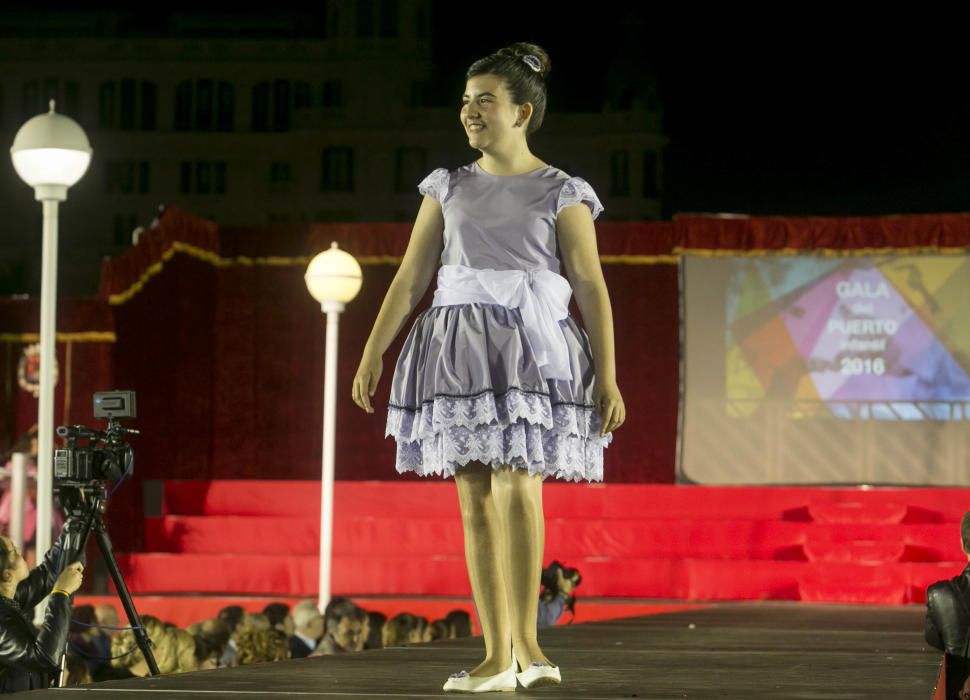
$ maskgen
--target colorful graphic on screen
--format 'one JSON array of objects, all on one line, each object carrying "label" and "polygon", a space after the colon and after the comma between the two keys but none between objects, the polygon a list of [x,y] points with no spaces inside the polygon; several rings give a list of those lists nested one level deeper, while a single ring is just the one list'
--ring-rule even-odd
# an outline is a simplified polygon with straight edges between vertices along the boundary
[{"label": "colorful graphic on screen", "polygon": [[739,259],[730,276],[727,293],[726,395],[736,415],[751,415],[757,402],[766,398],[793,399],[801,403],[801,410],[846,418],[900,420],[944,420],[967,419],[970,384],[970,258],[933,256],[838,259],[804,257]]}]

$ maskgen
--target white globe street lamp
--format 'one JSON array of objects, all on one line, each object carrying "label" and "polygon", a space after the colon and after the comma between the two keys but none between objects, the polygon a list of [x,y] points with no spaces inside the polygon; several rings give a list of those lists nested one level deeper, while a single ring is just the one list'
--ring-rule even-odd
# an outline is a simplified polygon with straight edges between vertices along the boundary
[{"label": "white globe street lamp", "polygon": [[339,316],[346,304],[356,296],[362,284],[362,273],[360,265],[354,257],[338,248],[337,243],[333,242],[330,249],[316,255],[309,264],[305,276],[305,282],[310,293],[320,304],[327,317],[323,421],[323,443],[321,492],[320,565],[318,607],[322,612],[330,600],[333,506],[334,456],[336,413],[336,380]]},{"label": "white globe street lamp", "polygon": [[56,335],[58,204],[67,199],[67,190],[85,174],[91,161],[92,150],[84,130],[73,119],[55,112],[55,102],[51,99],[49,112],[32,118],[25,123],[16,134],[11,152],[14,167],[19,176],[34,190],[36,199],[42,202],[43,218],[40,340],[40,375],[38,421],[36,561],[40,562],[50,546],[52,519],[52,461],[54,426],[54,374]]}]

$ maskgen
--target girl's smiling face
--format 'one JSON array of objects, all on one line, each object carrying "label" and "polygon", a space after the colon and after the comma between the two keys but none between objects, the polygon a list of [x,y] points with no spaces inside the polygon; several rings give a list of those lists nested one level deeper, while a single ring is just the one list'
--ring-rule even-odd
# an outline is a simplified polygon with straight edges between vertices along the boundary
[{"label": "girl's smiling face", "polygon": [[[490,74],[483,74],[472,77],[467,81],[460,114],[460,119],[469,141],[470,146],[479,150],[483,150],[521,134],[524,136],[526,123],[523,114],[523,106],[512,104],[511,98],[505,87],[503,78]],[[518,120],[520,126],[514,126]]]}]

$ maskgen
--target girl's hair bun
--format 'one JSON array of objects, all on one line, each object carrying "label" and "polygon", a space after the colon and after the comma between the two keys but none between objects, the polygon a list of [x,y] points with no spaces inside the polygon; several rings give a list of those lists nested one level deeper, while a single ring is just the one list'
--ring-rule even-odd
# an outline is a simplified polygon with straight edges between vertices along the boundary
[{"label": "girl's hair bun", "polygon": [[536,57],[539,61],[541,67],[538,72],[543,79],[547,79],[548,74],[551,70],[551,61],[546,51],[541,47],[535,44],[526,42],[517,42],[499,50],[496,54],[522,59],[522,57],[530,55]]}]

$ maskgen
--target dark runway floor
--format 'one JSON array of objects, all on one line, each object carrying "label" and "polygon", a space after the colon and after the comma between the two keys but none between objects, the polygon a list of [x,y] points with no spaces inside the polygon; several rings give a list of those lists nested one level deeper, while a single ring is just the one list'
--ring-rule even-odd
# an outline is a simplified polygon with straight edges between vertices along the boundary
[{"label": "dark runway floor", "polygon": [[[921,606],[898,608],[812,605],[793,603],[731,603],[688,612],[540,629],[540,642],[547,656],[562,669],[563,685],[516,691],[519,696],[600,700],[610,698],[757,700],[771,698],[791,700],[827,699],[929,700],[941,657],[921,640],[924,610]],[[447,695],[440,689],[450,673],[475,667],[484,653],[481,637],[409,647],[167,676],[40,692],[95,698],[284,698],[288,697],[367,698],[422,698]]]}]

